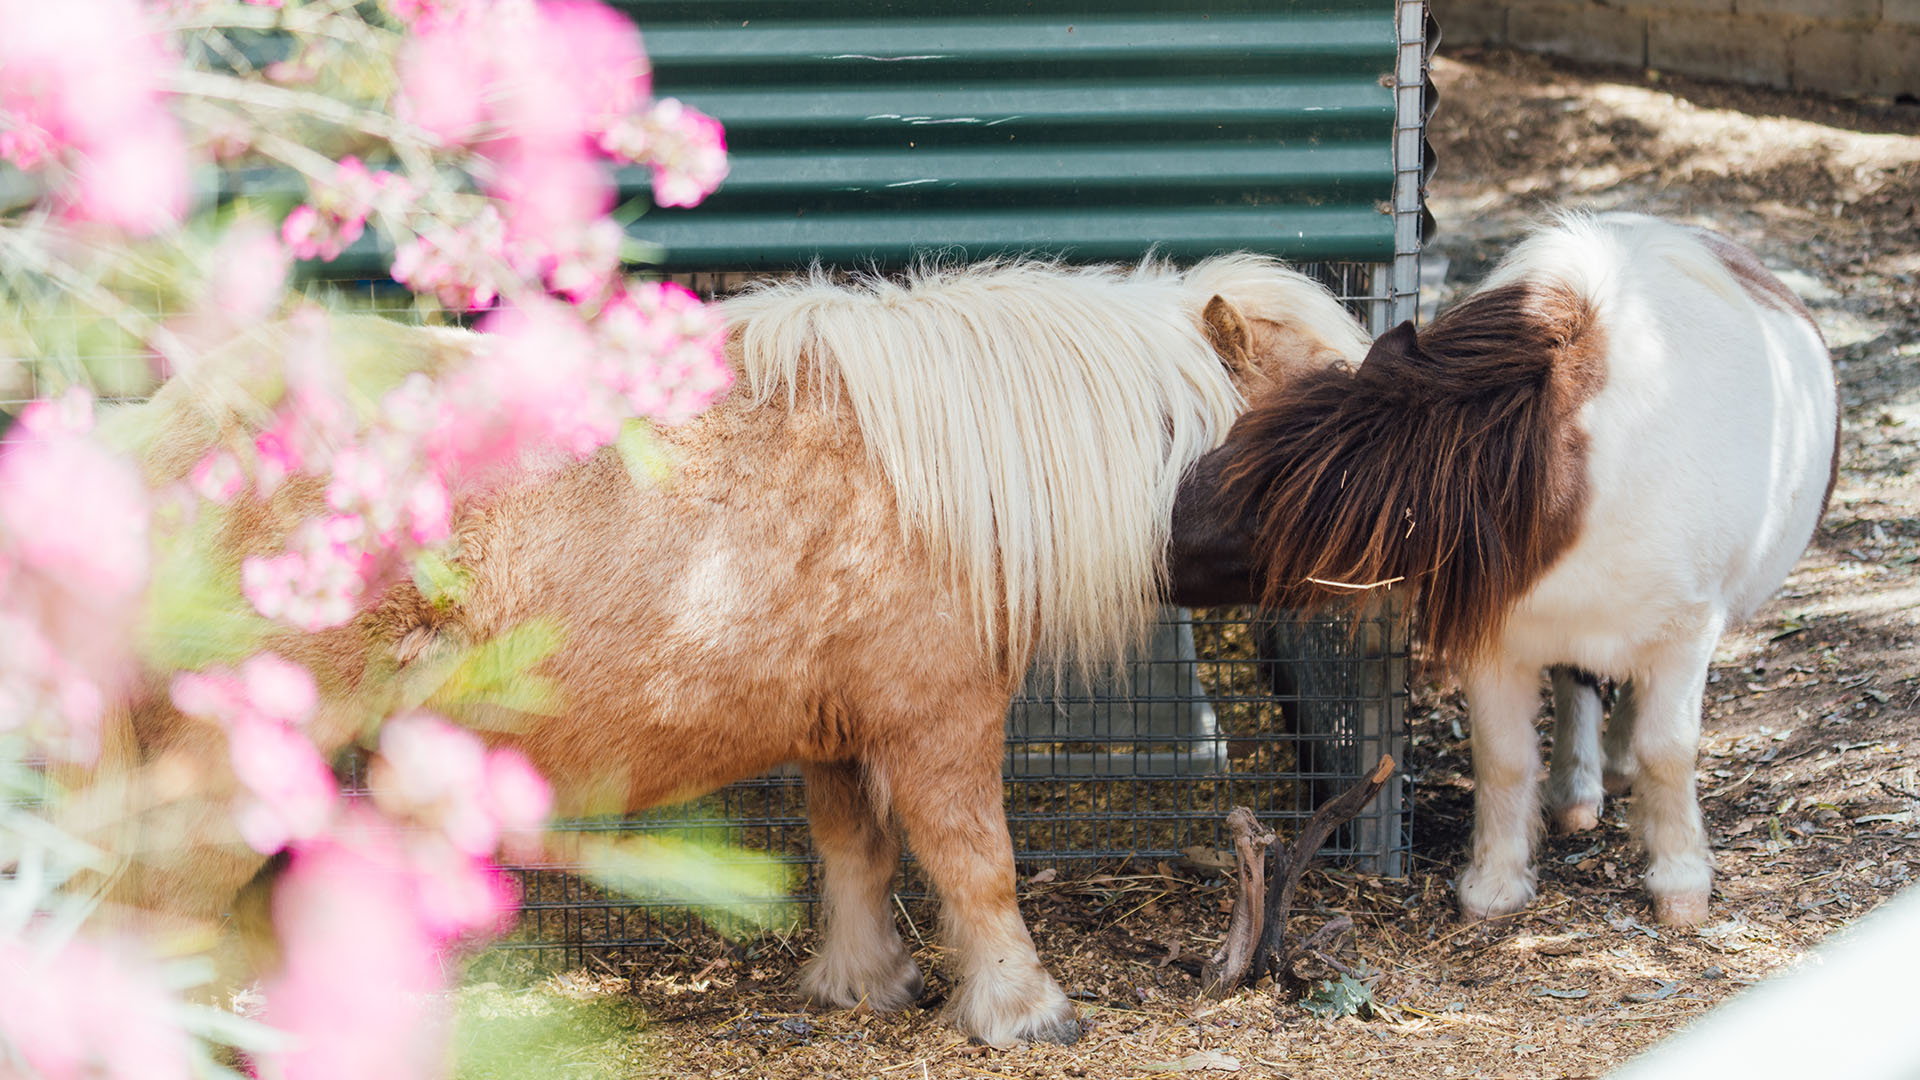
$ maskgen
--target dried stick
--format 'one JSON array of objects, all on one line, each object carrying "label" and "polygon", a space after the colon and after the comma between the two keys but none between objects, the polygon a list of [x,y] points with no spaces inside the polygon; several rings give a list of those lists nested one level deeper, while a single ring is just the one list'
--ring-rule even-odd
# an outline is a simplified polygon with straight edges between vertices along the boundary
[{"label": "dried stick", "polygon": [[1232,833],[1239,889],[1224,942],[1205,965],[1202,975],[1203,992],[1210,997],[1224,997],[1243,984],[1261,938],[1268,849],[1277,839],[1276,834],[1259,822],[1251,810],[1235,806],[1227,815],[1226,822]]},{"label": "dried stick", "polygon": [[1248,976],[1254,980],[1268,973],[1279,979],[1287,971],[1292,958],[1285,942],[1287,917],[1298,885],[1312,859],[1330,834],[1339,826],[1355,817],[1382,790],[1396,765],[1390,755],[1383,755],[1370,774],[1342,793],[1322,805],[1286,850],[1274,849],[1261,935]]}]

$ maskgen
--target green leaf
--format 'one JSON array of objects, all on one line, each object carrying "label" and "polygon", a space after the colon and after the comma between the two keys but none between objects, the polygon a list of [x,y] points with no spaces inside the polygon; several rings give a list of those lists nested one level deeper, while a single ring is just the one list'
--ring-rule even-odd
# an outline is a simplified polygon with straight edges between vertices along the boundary
[{"label": "green leaf", "polygon": [[654,835],[620,838],[580,837],[581,875],[603,888],[629,897],[670,899],[683,902],[709,916],[724,915],[716,927],[721,931],[759,929],[791,923],[794,915],[792,902],[793,868],[769,853],[750,851],[681,836]]},{"label": "green leaf", "polygon": [[1322,980],[1300,1004],[1311,1013],[1324,1018],[1334,1018],[1372,1012],[1372,991],[1368,986],[1349,975],[1342,975],[1339,980]]},{"label": "green leaf", "polygon": [[490,706],[515,712],[549,716],[558,715],[564,710],[564,696],[554,679],[532,673],[534,668],[558,651],[564,640],[564,632],[556,620],[540,617],[522,623],[503,634],[465,651],[451,661],[451,670],[425,700],[427,707],[454,714],[475,706]]},{"label": "green leaf", "polygon": [[655,486],[666,483],[672,476],[673,458],[655,434],[651,425],[643,420],[634,419],[627,422],[623,427],[616,444],[629,473],[637,484]]},{"label": "green leaf", "polygon": [[412,564],[412,579],[427,600],[437,607],[455,606],[465,601],[470,587],[471,574],[463,568],[457,567],[436,552],[429,550],[416,555]]}]

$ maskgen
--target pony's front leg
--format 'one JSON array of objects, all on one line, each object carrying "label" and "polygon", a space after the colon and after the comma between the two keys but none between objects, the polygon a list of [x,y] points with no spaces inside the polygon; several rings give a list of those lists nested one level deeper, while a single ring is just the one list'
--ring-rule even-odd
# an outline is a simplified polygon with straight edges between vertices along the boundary
[{"label": "pony's front leg", "polygon": [[1711,857],[1696,794],[1696,763],[1703,696],[1709,662],[1719,628],[1716,624],[1710,633],[1662,652],[1637,677],[1637,708],[1631,732],[1635,796],[1630,816],[1650,861],[1645,878],[1658,922],[1685,927],[1703,921],[1707,915],[1712,873]]},{"label": "pony's front leg", "polygon": [[1551,669],[1554,707],[1554,740],[1546,791],[1546,805],[1555,830],[1564,834],[1589,830],[1598,826],[1603,802],[1601,742],[1602,696],[1599,682],[1590,674],[1571,667],[1557,666]]},{"label": "pony's front leg", "polygon": [[902,941],[888,904],[901,846],[870,799],[860,767],[852,763],[804,764],[811,837],[822,858],[822,886],[825,929],[819,951],[801,970],[800,991],[812,1003],[834,1008],[850,1008],[863,1004],[877,1011],[894,1011],[916,1001],[924,986],[921,973]]},{"label": "pony's front leg", "polygon": [[945,716],[919,718],[912,723],[911,738],[893,740],[884,766],[893,808],[906,829],[909,844],[942,898],[944,927],[956,966],[949,971],[956,983],[946,1008],[952,1024],[988,1045],[1005,1047],[1021,1040],[1073,1043],[1082,1033],[1073,1006],[1040,963],[1030,935],[1016,905],[1013,851],[1003,811],[1001,766],[1006,698],[997,698]]},{"label": "pony's front leg", "polygon": [[1457,890],[1463,918],[1474,920],[1507,914],[1525,907],[1536,891],[1531,858],[1540,825],[1537,787],[1540,758],[1533,722],[1538,709],[1538,670],[1497,659],[1466,674],[1465,679],[1472,731],[1471,746],[1475,780],[1475,819],[1471,865],[1458,877]]}]

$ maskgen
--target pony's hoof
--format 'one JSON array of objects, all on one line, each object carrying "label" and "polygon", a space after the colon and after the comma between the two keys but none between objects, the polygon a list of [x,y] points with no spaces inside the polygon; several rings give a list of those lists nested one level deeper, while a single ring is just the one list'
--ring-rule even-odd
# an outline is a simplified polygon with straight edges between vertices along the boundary
[{"label": "pony's hoof", "polygon": [[919,998],[924,988],[924,980],[917,965],[902,949],[894,963],[879,970],[868,972],[850,972],[842,965],[833,964],[827,956],[818,956],[807,962],[801,973],[799,984],[800,994],[811,1004],[828,1009],[848,1009],[864,1007],[876,1012],[892,1012],[908,1007]]},{"label": "pony's hoof", "polygon": [[1706,892],[1689,893],[1653,897],[1653,908],[1656,920],[1659,924],[1679,928],[1691,927],[1703,923],[1708,916],[1709,898]]},{"label": "pony's hoof", "polygon": [[1527,876],[1497,876],[1471,867],[1459,877],[1456,887],[1462,921],[1475,922],[1511,914],[1525,908],[1534,897],[1534,886]]},{"label": "pony's hoof", "polygon": [[1609,770],[1603,771],[1602,780],[1603,790],[1608,797],[1621,797],[1630,793],[1632,786],[1631,776],[1625,773]]},{"label": "pony's hoof", "polygon": [[1597,828],[1600,822],[1600,806],[1592,804],[1579,804],[1559,808],[1553,812],[1552,819],[1555,834],[1566,835],[1583,832]]},{"label": "pony's hoof", "polygon": [[1023,1042],[1074,1043],[1082,1034],[1082,1025],[1072,1004],[1053,981],[1036,967],[1031,975],[1038,978],[1021,978],[998,983],[970,985],[964,981],[949,1004],[949,1019],[960,1030],[980,1042],[1001,1049]]}]

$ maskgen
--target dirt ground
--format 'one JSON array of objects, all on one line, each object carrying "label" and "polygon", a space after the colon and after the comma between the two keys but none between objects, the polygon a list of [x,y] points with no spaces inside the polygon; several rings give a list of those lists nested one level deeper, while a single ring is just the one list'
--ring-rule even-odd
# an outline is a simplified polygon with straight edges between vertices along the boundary
[{"label": "dirt ground", "polygon": [[[1686,933],[1653,927],[1620,806],[1611,804],[1598,832],[1545,843],[1539,898],[1524,914],[1472,927],[1457,922],[1450,886],[1470,828],[1471,774],[1459,695],[1441,682],[1416,687],[1408,764],[1416,800],[1415,872],[1402,881],[1314,871],[1291,929],[1304,935],[1344,917],[1353,924],[1295,969],[1302,978],[1216,1002],[1197,1001],[1197,965],[1225,929],[1226,886],[1210,873],[1182,866],[1134,867],[1095,881],[1029,883],[1021,899],[1047,965],[1080,1005],[1091,1029],[1077,1046],[974,1047],[935,1019],[945,988],[935,945],[919,950],[931,984],[922,1009],[893,1017],[806,1011],[790,988],[808,936],[661,957],[642,968],[570,973],[532,992],[483,987],[468,999],[498,1033],[527,1022],[528,1063],[565,1028],[574,1048],[558,1075],[837,1077],[1132,1077],[1200,1067],[1290,1078],[1588,1077],[1601,1075],[1733,993],[1802,959],[1812,947],[1920,876],[1920,653],[1920,527],[1914,470],[1920,459],[1920,107],[1831,102],[1488,51],[1439,59],[1434,76],[1442,97],[1430,131],[1440,162],[1430,201],[1441,230],[1428,252],[1447,261],[1430,294],[1444,301],[1477,278],[1528,223],[1556,204],[1645,210],[1716,228],[1750,245],[1810,302],[1835,352],[1844,406],[1843,461],[1832,507],[1809,552],[1764,614],[1728,636],[1715,659],[1699,767],[1703,801],[1720,867],[1709,925]],[[1301,1004],[1303,991],[1345,971],[1369,989],[1373,1008],[1357,1016],[1323,1019]]]}]

